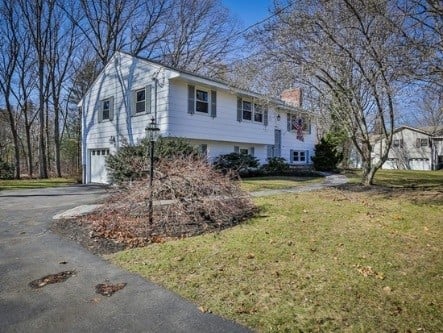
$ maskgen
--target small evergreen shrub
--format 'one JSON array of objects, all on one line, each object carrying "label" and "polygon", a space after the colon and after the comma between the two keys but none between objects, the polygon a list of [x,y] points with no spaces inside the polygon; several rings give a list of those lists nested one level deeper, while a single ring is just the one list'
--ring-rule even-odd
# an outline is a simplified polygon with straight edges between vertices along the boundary
[{"label": "small evergreen shrub", "polygon": [[237,173],[235,174],[241,175],[248,174],[249,172],[253,172],[258,168],[259,164],[259,160],[253,156],[245,154],[241,154],[233,152],[233,153],[226,154],[218,156],[214,161],[214,165],[215,169],[222,171],[223,173],[232,172]]},{"label": "small evergreen shrub", "polygon": [[289,170],[289,165],[283,157],[272,157],[267,159],[267,164],[263,165],[262,169],[265,173],[273,175],[279,175],[283,174]]},{"label": "small evergreen shrub", "polygon": [[[125,144],[120,148],[116,154],[108,156],[106,162],[111,180],[115,183],[121,183],[125,181],[132,181],[144,178],[146,175],[148,170],[150,149],[150,142],[146,138],[136,145],[131,145]],[[155,143],[155,149],[154,153],[155,159],[174,158],[178,156],[185,156],[198,155],[198,150],[189,143],[189,142],[182,138],[161,138]]]},{"label": "small evergreen shrub", "polygon": [[334,144],[328,141],[324,138],[322,138],[319,143],[315,147],[315,155],[312,159],[314,166],[315,170],[320,171],[333,171],[337,169],[337,165],[342,159],[342,154],[337,152],[336,147]]}]

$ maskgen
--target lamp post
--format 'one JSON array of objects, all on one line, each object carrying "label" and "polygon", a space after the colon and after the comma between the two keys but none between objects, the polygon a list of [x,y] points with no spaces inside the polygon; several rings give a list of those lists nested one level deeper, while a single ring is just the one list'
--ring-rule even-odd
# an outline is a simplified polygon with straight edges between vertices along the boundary
[{"label": "lamp post", "polygon": [[149,225],[147,226],[152,226],[153,222],[153,201],[152,188],[154,172],[154,146],[159,136],[160,129],[158,128],[154,117],[152,117],[150,122],[146,129],[146,135],[150,143],[150,166],[149,189],[149,194],[148,211],[149,221],[148,219]]}]

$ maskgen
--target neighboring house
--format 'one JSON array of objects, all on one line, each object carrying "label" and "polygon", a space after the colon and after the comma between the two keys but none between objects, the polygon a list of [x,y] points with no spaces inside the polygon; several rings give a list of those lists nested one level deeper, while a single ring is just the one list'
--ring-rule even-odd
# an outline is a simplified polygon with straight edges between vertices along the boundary
[{"label": "neighboring house", "polygon": [[[443,128],[437,128],[432,130],[429,128],[423,129],[419,129],[407,126],[402,126],[393,131],[392,143],[387,159],[381,169],[427,170],[435,170],[443,168]],[[385,139],[380,141],[374,136],[372,157],[374,162],[379,161],[380,151],[385,145]],[[354,156],[354,162],[359,160],[358,156]],[[359,167],[359,165],[354,164],[354,166]]]},{"label": "neighboring house", "polygon": [[314,153],[316,138],[314,118],[300,107],[301,97],[300,89],[287,90],[282,100],[268,99],[261,95],[244,90],[233,88],[226,83],[172,68],[149,60],[117,51],[89,89],[79,104],[82,109],[82,147],[83,179],[84,183],[109,183],[105,162],[107,156],[114,153],[124,144],[135,144],[145,136],[145,128],[154,117],[163,137],[181,137],[186,138],[205,153],[210,161],[219,155],[234,152],[253,155],[258,158],[261,163],[265,163],[268,157],[279,156],[284,158],[293,165],[307,165],[312,163],[310,158]]}]

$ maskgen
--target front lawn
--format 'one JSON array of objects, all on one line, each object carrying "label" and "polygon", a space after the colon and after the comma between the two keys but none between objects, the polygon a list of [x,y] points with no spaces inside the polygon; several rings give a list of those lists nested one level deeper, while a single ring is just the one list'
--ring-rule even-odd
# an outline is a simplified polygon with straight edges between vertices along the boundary
[{"label": "front lawn", "polygon": [[416,188],[439,187],[443,187],[443,170],[433,171],[402,170],[381,170],[376,173],[375,180],[375,185],[382,185],[394,187],[407,187]]},{"label": "front lawn", "polygon": [[307,185],[324,181],[324,177],[255,177],[253,178],[248,178],[242,179],[241,184],[242,189],[251,192],[255,191],[281,189],[287,189],[295,187]]},{"label": "front lawn", "polygon": [[[414,188],[443,188],[443,170],[433,171],[405,170],[385,170],[381,169],[376,172],[374,179],[374,184],[388,187],[399,188],[403,187]],[[349,179],[351,183],[359,183],[361,180],[362,172],[359,170],[349,170],[344,173]]]},{"label": "front lawn", "polygon": [[24,189],[46,188],[51,187],[64,186],[76,183],[73,179],[67,178],[50,178],[48,179],[31,179],[9,180],[0,180],[0,190]]},{"label": "front lawn", "polygon": [[270,332],[327,332],[334,331],[359,332],[439,332],[443,326],[443,251],[441,241],[443,234],[443,195],[441,191],[420,191],[364,192],[329,189],[321,191],[298,194],[290,194],[254,199],[261,210],[260,215],[246,223],[224,231],[121,252],[110,257],[113,262],[164,286],[195,302],[202,311],[210,311],[243,324],[257,331]]}]

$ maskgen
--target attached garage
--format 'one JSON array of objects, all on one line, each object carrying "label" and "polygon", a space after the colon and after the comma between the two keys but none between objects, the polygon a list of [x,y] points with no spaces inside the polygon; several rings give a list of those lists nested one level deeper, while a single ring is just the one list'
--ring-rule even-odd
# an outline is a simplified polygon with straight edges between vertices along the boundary
[{"label": "attached garage", "polygon": [[105,148],[100,149],[89,149],[89,156],[90,164],[89,168],[90,170],[89,175],[90,175],[88,183],[101,183],[105,184],[108,183],[108,179],[106,165],[106,157],[109,156],[109,149]]},{"label": "attached garage", "polygon": [[411,158],[413,159],[409,159],[409,165],[411,170],[431,170],[430,163],[429,159],[425,158]]}]

